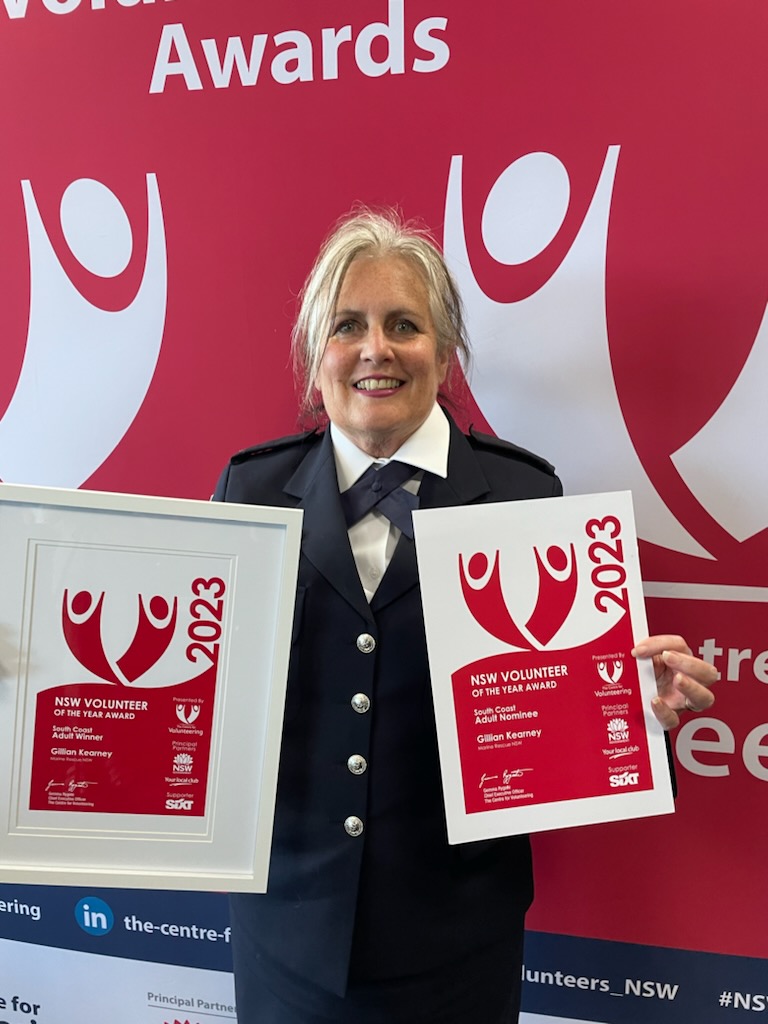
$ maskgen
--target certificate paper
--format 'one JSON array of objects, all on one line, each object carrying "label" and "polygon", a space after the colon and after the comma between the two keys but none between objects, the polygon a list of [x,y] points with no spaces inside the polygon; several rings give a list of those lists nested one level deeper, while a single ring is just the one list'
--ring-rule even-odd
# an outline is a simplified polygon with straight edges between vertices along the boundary
[{"label": "certificate paper", "polygon": [[647,633],[630,492],[613,493],[417,511],[414,523],[441,760],[449,839],[452,843],[664,813],[674,811],[664,734],[649,705],[657,690],[651,661],[631,658],[633,644]]},{"label": "certificate paper", "polygon": [[300,511],[0,484],[0,772],[0,881],[132,886],[265,891],[266,886],[301,525]]}]

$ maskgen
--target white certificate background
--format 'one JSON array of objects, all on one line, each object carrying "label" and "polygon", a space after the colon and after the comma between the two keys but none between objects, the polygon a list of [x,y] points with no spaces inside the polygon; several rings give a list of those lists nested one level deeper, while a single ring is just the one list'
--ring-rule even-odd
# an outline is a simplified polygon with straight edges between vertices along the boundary
[{"label": "white certificate background", "polygon": [[[466,814],[451,678],[455,671],[480,659],[516,650],[488,633],[475,620],[464,602],[458,567],[460,553],[466,563],[475,552],[484,552],[491,563],[499,550],[502,587],[509,612],[517,623],[529,621],[539,589],[533,547],[545,552],[553,543],[565,549],[575,543],[580,584],[571,614],[544,650],[552,652],[583,644],[602,635],[622,617],[617,606],[600,613],[594,606],[594,588],[581,585],[595,566],[586,559],[586,549],[594,539],[585,535],[586,521],[613,515],[620,519],[633,640],[638,641],[648,634],[630,492],[606,493],[414,511],[413,516],[440,754],[449,841],[453,843],[673,812],[674,807],[664,732],[649,706],[657,690],[651,660],[639,661],[639,674],[653,783],[653,789],[635,793],[617,790],[609,795],[521,806]],[[563,772],[578,771],[578,765],[563,765]]]}]

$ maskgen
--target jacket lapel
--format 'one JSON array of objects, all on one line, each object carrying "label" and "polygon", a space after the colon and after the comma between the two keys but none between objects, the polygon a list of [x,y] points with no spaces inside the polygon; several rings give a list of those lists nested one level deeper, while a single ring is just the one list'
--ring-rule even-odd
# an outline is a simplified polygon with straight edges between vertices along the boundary
[{"label": "jacket lapel", "polygon": [[284,488],[285,492],[299,500],[299,507],[304,510],[302,553],[345,600],[369,622],[373,621],[370,609],[360,582],[351,549],[340,501],[335,462],[330,434],[327,430],[320,444],[310,451]]}]

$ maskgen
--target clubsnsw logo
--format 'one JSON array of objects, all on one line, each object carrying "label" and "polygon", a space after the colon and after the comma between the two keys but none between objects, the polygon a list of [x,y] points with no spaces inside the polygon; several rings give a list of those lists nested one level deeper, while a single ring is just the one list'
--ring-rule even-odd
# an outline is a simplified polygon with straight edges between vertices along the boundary
[{"label": "clubsnsw logo", "polygon": [[[60,15],[69,14],[81,8],[96,11],[114,7],[128,8],[141,5],[172,2],[172,0],[36,0],[32,7],[42,8],[53,14]],[[30,0],[3,0],[3,4],[8,17],[12,19],[25,18],[30,7]]]},{"label": "clubsnsw logo", "polygon": [[445,67],[450,57],[450,48],[442,36],[447,27],[447,17],[427,17],[408,29],[418,53],[406,68],[406,23],[405,0],[388,0],[387,20],[371,22],[354,34],[351,24],[320,29],[319,38],[314,39],[302,30],[290,29],[271,36],[265,33],[230,37],[223,41],[214,39],[190,40],[182,23],[168,24],[162,30],[149,89],[149,93],[164,93],[169,79],[181,77],[188,92],[212,87],[221,89],[236,85],[254,87],[265,75],[261,69],[268,67],[268,74],[277,84],[339,79],[341,68],[353,65],[367,77],[403,74],[408,70],[421,73],[432,73]]}]

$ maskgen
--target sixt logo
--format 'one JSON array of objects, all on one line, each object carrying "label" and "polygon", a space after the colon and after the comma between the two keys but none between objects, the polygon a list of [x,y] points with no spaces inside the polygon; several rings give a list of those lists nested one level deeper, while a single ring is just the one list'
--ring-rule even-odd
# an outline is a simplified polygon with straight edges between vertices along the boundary
[{"label": "sixt logo", "polygon": [[638,785],[639,779],[639,772],[632,772],[626,771],[619,774],[614,774],[609,776],[609,783],[611,787],[618,788]]},{"label": "sixt logo", "polygon": [[192,809],[194,801],[190,798],[179,798],[168,798],[165,802],[165,808],[168,810],[173,810],[188,811]]},{"label": "sixt logo", "polygon": [[71,652],[84,668],[104,680],[121,685],[132,683],[155,665],[169,647],[176,627],[178,600],[175,596],[171,604],[163,597],[155,595],[147,601],[142,594],[138,598],[139,609],[138,621],[134,635],[126,650],[113,664],[105,651],[102,635],[102,613],[105,594],[101,593],[97,600],[89,591],[83,590],[71,596],[65,588],[62,605],[62,624],[65,640]]},{"label": "sixt logo", "polygon": [[578,575],[574,547],[572,543],[567,551],[556,545],[548,547],[545,557],[534,547],[538,578],[537,600],[533,612],[523,627],[516,622],[510,613],[503,594],[500,573],[500,551],[496,552],[491,566],[486,555],[479,552],[472,555],[465,564],[464,555],[459,554],[459,571],[463,596],[468,609],[480,626],[497,639],[524,650],[543,648],[554,637],[565,622],[573,606],[578,586]]}]

